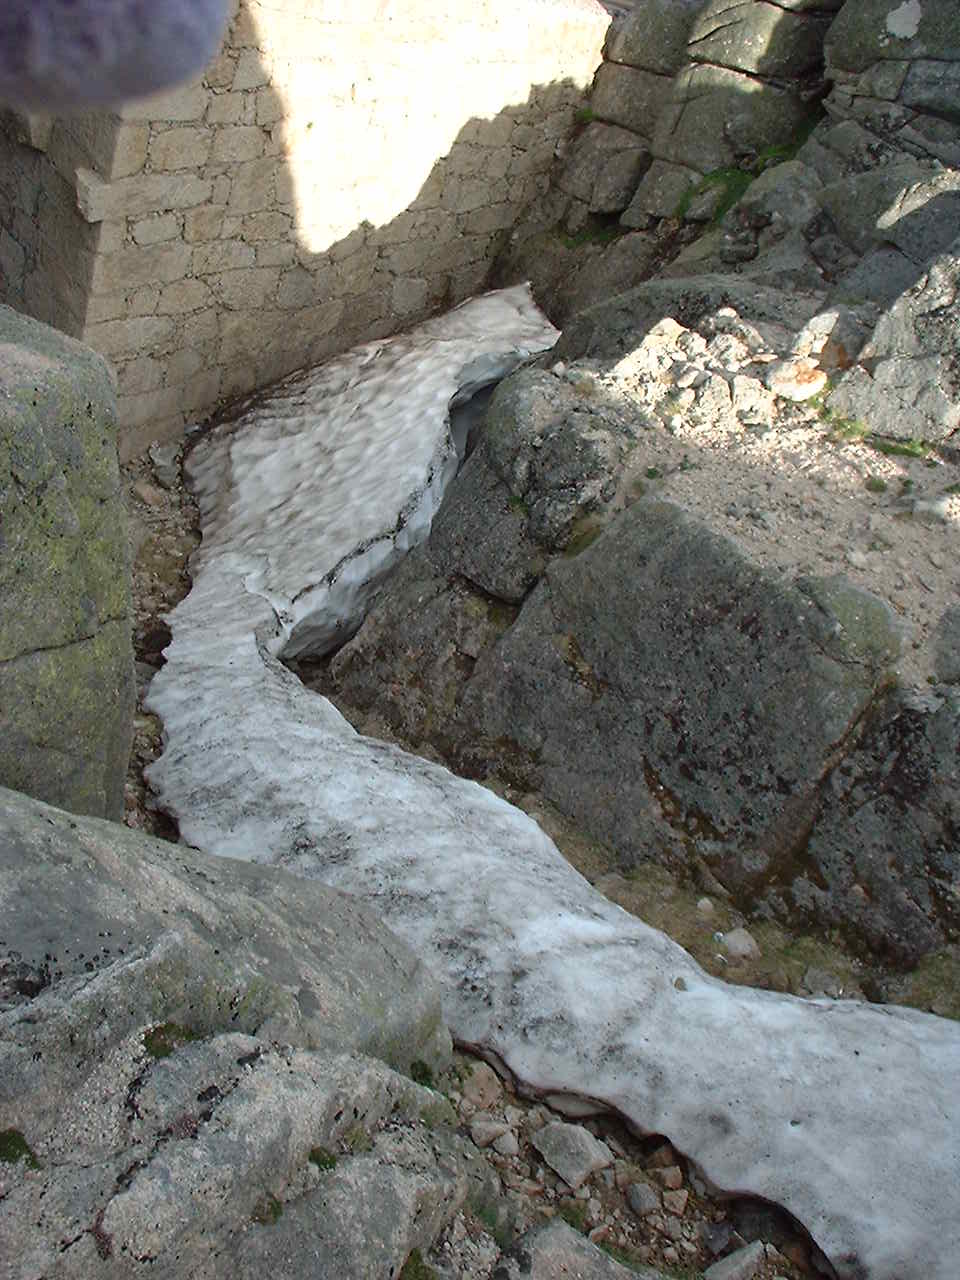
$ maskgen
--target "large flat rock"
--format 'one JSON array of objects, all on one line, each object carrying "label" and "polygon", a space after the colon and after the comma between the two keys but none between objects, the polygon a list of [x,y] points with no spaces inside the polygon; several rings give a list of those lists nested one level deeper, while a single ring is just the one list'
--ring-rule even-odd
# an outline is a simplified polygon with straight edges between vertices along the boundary
[{"label": "large flat rock", "polygon": [[[362,905],[340,893],[244,862],[229,862],[150,838],[117,825],[76,817],[4,789],[0,791],[0,1000],[3,1022],[0,1104],[8,1115],[14,1096],[22,1128],[51,1115],[94,1059],[131,1031],[170,1020],[198,1035],[233,1029],[305,1047],[370,1052],[399,1066],[443,1052],[444,1038],[438,991],[423,964]],[[105,1003],[112,1009],[107,1025],[100,1014]]]}]

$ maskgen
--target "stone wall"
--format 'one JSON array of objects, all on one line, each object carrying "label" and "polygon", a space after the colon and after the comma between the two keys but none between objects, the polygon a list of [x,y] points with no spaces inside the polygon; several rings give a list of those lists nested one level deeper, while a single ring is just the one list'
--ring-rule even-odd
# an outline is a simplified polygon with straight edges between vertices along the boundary
[{"label": "stone wall", "polygon": [[100,237],[99,228],[84,221],[77,206],[72,174],[78,165],[107,165],[112,148],[111,127],[105,118],[94,131],[91,118],[54,121],[32,116],[21,116],[0,107],[0,300],[77,338],[83,333],[89,283],[89,267]]},{"label": "stone wall", "polygon": [[129,453],[209,412],[221,398],[241,394],[360,341],[386,335],[483,288],[491,262],[525,206],[542,192],[599,60],[608,17],[594,0],[482,0],[451,19],[425,0],[296,0],[281,7],[263,0],[239,0],[224,50],[201,81],[120,111],[49,122],[7,116],[0,131],[0,256],[6,301],[86,341],[110,360],[117,374],[122,452]]},{"label": "stone wall", "polygon": [[[813,0],[799,4],[778,4],[768,0],[638,0],[610,27],[590,103],[592,121],[573,145],[557,186],[571,201],[563,215],[568,230],[577,230],[591,214],[620,214],[623,228],[648,228],[657,219],[675,216],[680,206],[688,213],[691,191],[700,196],[703,176],[738,167],[749,169],[762,156],[792,141],[814,117],[824,91],[823,48],[825,33],[844,0]],[[710,220],[722,196],[717,184],[692,212],[702,221]]]}]

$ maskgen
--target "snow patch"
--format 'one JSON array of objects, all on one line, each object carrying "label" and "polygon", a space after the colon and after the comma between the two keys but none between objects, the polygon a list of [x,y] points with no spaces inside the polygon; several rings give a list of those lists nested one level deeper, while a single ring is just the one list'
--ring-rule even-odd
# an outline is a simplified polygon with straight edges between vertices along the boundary
[{"label": "snow patch", "polygon": [[443,985],[445,1014],[454,1036],[503,1061],[527,1089],[552,1098],[615,1108],[641,1131],[665,1134],[720,1187],[781,1203],[803,1222],[843,1277],[879,1280],[951,1280],[960,1250],[960,1105],[960,1024],[908,1010],[795,998],[726,985],[704,973],[678,945],[602,897],[568,864],[534,821],[487,790],[393,746],[359,736],[328,701],[306,690],[274,655],[325,646],[359,622],[376,577],[427,531],[454,463],[447,408],[465,380],[507,368],[555,337],[523,288],[486,296],[389,342],[370,344],[287,382],[237,421],[218,428],[194,450],[189,469],[200,496],[205,539],[192,560],[193,589],[169,617],[173,639],[147,702],[164,720],[166,751],[148,772],[162,807],[176,815],[184,840],[210,852],[278,865],[363,896],[437,973]]}]

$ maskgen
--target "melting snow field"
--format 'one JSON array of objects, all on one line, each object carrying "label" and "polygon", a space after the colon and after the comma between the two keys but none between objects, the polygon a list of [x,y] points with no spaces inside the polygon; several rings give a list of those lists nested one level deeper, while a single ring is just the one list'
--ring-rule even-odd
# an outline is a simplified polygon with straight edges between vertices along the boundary
[{"label": "melting snow field", "polygon": [[194,589],[170,616],[173,639],[148,701],[164,722],[166,750],[149,772],[161,805],[178,818],[183,840],[209,852],[276,864],[363,896],[436,971],[444,984],[446,1017],[456,1039],[498,1056],[531,1091],[615,1108],[642,1131],[665,1134],[722,1190],[756,1194],[783,1205],[801,1220],[844,1278],[887,1280],[954,1280],[960,1255],[960,1024],[916,1012],[844,1001],[804,1000],[727,985],[706,975],[680,947],[606,900],[572,869],[532,820],[488,791],[392,746],[359,736],[328,701],[304,689],[277,656],[326,651],[353,633],[379,580],[408,548],[424,538],[457,462],[449,430],[449,402],[500,376],[557,337],[522,286],[481,297],[400,337],[365,346],[284,383],[236,421],[217,428],[194,449],[187,467],[201,502],[204,542],[192,562]]}]

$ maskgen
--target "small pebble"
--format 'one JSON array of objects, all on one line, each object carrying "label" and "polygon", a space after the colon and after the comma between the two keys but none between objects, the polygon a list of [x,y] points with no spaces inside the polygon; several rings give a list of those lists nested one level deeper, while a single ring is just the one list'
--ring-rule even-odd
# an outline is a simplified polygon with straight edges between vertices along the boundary
[{"label": "small pebble", "polygon": [[495,1143],[509,1131],[507,1125],[486,1115],[481,1115],[473,1118],[470,1124],[470,1134],[473,1141],[479,1148],[485,1148]]},{"label": "small pebble", "polygon": [[751,934],[745,928],[738,928],[723,934],[723,943],[731,959],[743,959],[756,957],[760,955],[760,948]]},{"label": "small pebble", "polygon": [[689,1193],[684,1189],[678,1189],[676,1190],[666,1190],[663,1194],[663,1203],[665,1208],[672,1214],[681,1217],[685,1211],[689,1197]]},{"label": "small pebble", "polygon": [[680,1188],[683,1182],[683,1177],[682,1170],[676,1165],[663,1168],[654,1168],[652,1171],[655,1178],[666,1188],[673,1190]]},{"label": "small pebble", "polygon": [[945,496],[933,498],[917,499],[913,505],[913,514],[926,523],[937,523],[946,522],[949,518],[949,499]]},{"label": "small pebble", "polygon": [[630,1207],[637,1216],[642,1218],[660,1209],[661,1205],[660,1195],[652,1185],[644,1181],[640,1181],[631,1185],[627,1191],[627,1201]]},{"label": "small pebble", "polygon": [[647,1168],[665,1168],[676,1165],[676,1154],[670,1143],[663,1143],[650,1154],[646,1161]]},{"label": "small pebble", "polygon": [[145,481],[137,481],[132,487],[134,494],[146,505],[152,507],[156,507],[160,505],[164,502],[164,495],[161,489]]},{"label": "small pebble", "polygon": [[462,1089],[464,1100],[479,1110],[485,1110],[499,1101],[503,1091],[501,1082],[491,1067],[486,1062],[476,1062],[471,1074],[464,1083]]},{"label": "small pebble", "polygon": [[495,1139],[493,1143],[494,1149],[500,1154],[506,1157],[516,1156],[519,1152],[519,1145],[517,1137],[513,1132],[509,1130]]}]

